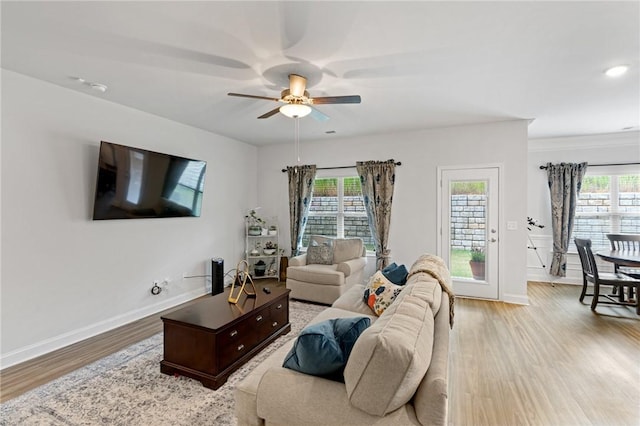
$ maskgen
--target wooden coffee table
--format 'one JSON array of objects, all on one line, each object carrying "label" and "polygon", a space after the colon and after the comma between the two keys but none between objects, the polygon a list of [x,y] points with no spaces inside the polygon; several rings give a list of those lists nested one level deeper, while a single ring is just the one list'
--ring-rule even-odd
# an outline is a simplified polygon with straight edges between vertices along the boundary
[{"label": "wooden coffee table", "polygon": [[278,337],[289,332],[291,328],[289,321],[289,289],[270,285],[271,294],[266,294],[259,286],[256,298],[248,298],[243,294],[236,306],[228,302],[229,289],[222,293],[205,299],[188,307],[173,312],[161,317],[164,325],[164,358],[161,362],[161,373],[183,375],[200,381],[205,387],[216,389],[225,383],[229,375]]}]

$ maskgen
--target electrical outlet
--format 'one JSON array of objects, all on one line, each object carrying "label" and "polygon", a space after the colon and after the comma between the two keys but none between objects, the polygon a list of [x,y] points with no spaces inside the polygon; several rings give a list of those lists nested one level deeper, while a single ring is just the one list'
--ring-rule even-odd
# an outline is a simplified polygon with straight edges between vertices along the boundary
[{"label": "electrical outlet", "polygon": [[150,291],[152,295],[159,295],[162,291],[162,287],[159,286],[159,282],[158,280],[154,280],[153,282],[153,286]]}]

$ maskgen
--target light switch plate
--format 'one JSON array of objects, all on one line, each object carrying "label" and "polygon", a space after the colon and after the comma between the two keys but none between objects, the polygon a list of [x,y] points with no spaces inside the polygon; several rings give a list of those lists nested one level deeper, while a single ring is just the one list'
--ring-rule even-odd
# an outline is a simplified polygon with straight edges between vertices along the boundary
[{"label": "light switch plate", "polygon": [[517,221],[508,221],[507,224],[507,230],[516,230],[518,229],[518,225]]}]

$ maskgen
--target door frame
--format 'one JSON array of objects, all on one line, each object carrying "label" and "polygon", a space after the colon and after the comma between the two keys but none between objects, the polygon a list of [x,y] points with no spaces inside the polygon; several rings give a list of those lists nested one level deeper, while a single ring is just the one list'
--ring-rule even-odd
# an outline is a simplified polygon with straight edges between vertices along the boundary
[{"label": "door frame", "polygon": [[[437,224],[436,235],[436,254],[442,258],[445,247],[442,247],[443,241],[442,229],[443,227],[442,207],[443,198],[442,175],[443,171],[456,170],[486,169],[490,168],[494,168],[498,170],[498,206],[497,211],[498,217],[497,221],[498,225],[498,257],[497,279],[498,299],[486,299],[484,300],[500,301],[504,300],[503,294],[504,270],[504,247],[502,235],[505,235],[506,227],[504,220],[504,186],[504,163],[484,163],[482,164],[475,164],[440,166],[436,167],[436,183],[437,187],[436,206],[436,220]],[[459,296],[463,298],[468,296]]]}]

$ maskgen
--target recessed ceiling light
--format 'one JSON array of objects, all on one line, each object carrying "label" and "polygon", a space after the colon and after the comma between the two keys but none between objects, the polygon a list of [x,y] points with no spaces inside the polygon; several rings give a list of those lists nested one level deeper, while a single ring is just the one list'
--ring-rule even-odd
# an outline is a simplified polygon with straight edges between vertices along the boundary
[{"label": "recessed ceiling light", "polygon": [[605,71],[605,74],[610,77],[618,77],[626,73],[629,67],[626,65],[618,65],[620,66],[615,66],[610,68]]}]

